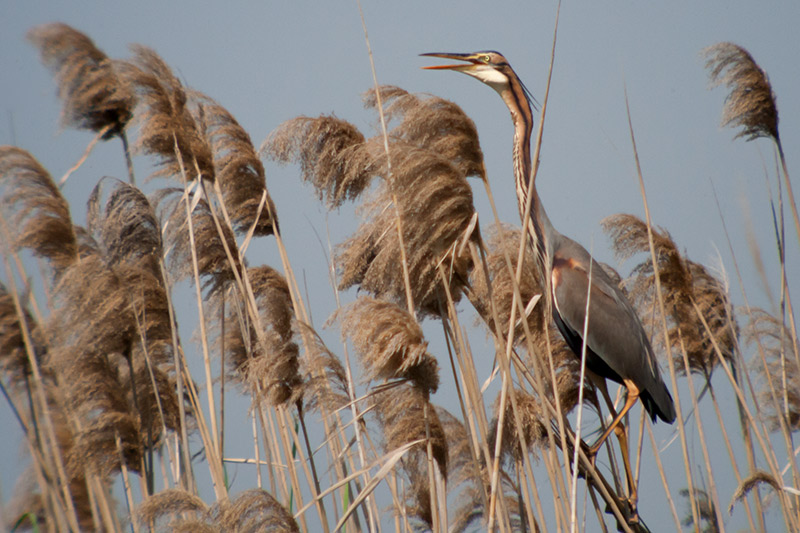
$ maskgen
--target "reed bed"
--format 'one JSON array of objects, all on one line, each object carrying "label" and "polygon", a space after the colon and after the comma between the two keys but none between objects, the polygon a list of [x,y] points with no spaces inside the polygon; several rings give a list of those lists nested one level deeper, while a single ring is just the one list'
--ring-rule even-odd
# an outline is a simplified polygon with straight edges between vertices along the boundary
[{"label": "reed bed", "polygon": [[[520,229],[478,216],[472,197],[491,192],[475,123],[452,101],[381,85],[364,93],[364,103],[387,128],[371,137],[337,116],[297,117],[278,127],[256,150],[248,133],[221,104],[183,83],[155,50],[133,44],[130,59],[110,59],[86,35],[61,23],[32,28],[28,36],[54,74],[66,126],[91,130],[96,136],[75,168],[88,158],[95,143],[120,139],[129,174],[123,180],[99,175],[88,202],[86,227],[76,226],[61,188],[71,172],[57,182],[33,155],[13,146],[0,146],[0,230],[4,273],[0,291],[0,384],[23,432],[31,464],[4,513],[8,529],[40,531],[639,531],[689,528],[696,531],[800,529],[800,479],[794,437],[800,426],[800,350],[790,290],[793,278],[783,273],[779,311],[734,305],[726,274],[687,257],[665,229],[631,215],[613,215],[603,223],[620,258],[638,261],[625,278],[606,267],[634,303],[652,338],[679,409],[675,430],[655,429],[637,406],[627,418],[636,483],[645,486],[638,510],[630,505],[619,447],[611,443],[591,462],[575,436],[588,440],[607,414],[590,382],[580,383],[580,363],[563,341],[541,299],[543,287]],[[339,307],[326,325],[342,334],[335,347],[314,324],[312,307],[283,239],[278,216],[286,207],[270,197],[264,164],[293,164],[327,210],[354,203],[362,216],[352,236],[334,244],[329,266]],[[762,137],[772,140],[781,163],[773,179],[783,188],[800,243],[800,224],[779,132],[775,98],[766,75],[746,51],[728,42],[706,50],[712,83],[728,87],[721,120],[747,140]],[[226,423],[233,397],[246,399],[248,424],[238,428]],[[275,250],[277,264],[252,265],[247,252],[255,243]],[[252,441],[252,454],[234,458],[228,451],[232,441]],[[229,475],[234,467],[252,472],[255,483],[244,486]],[[653,523],[649,517],[655,507],[667,508],[673,523]],[[787,245],[783,218],[775,217],[779,255]],[[147,162],[150,176],[135,175],[132,154]],[[490,354],[472,351],[479,336],[486,336]],[[455,413],[436,404],[444,396],[457,399]],[[487,375],[474,363],[477,359],[496,361]],[[737,486],[719,483],[732,472]],[[185,323],[198,324],[190,340]],[[175,297],[191,293],[192,304]]]}]

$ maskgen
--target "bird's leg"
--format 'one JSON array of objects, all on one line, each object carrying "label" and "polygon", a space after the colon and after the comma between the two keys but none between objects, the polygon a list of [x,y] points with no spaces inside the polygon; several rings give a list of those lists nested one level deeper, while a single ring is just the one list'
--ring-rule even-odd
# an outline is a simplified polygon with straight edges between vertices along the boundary
[{"label": "bird's leg", "polygon": [[[590,457],[598,452],[601,446],[610,435],[612,431],[616,434],[620,444],[620,449],[626,474],[626,480],[628,485],[629,495],[628,501],[631,507],[631,512],[633,517],[637,517],[636,507],[638,494],[629,460],[629,455],[627,433],[625,426],[621,422],[623,418],[636,402],[640,393],[639,388],[629,380],[625,380],[624,384],[627,390],[626,401],[624,406],[601,436],[589,449]],[[607,390],[603,396],[608,397]],[[609,397],[607,401],[611,401]]]},{"label": "bird's leg", "polygon": [[631,514],[632,520],[638,521],[638,513],[637,509],[638,495],[638,491],[633,476],[633,472],[630,464],[627,434],[627,428],[620,422],[614,430],[618,439],[623,460],[628,488],[629,495],[628,500],[631,510]]}]

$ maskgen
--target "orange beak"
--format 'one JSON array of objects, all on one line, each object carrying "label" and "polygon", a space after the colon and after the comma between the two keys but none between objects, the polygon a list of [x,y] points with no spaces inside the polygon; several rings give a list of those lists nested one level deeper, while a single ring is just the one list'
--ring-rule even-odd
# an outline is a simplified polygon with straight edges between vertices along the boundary
[{"label": "orange beak", "polygon": [[475,65],[479,64],[474,54],[454,53],[425,53],[419,55],[429,57],[437,57],[447,59],[452,59],[470,62],[468,63],[428,66],[422,67],[423,69],[434,70],[442,70],[446,69],[451,70],[469,70]]}]

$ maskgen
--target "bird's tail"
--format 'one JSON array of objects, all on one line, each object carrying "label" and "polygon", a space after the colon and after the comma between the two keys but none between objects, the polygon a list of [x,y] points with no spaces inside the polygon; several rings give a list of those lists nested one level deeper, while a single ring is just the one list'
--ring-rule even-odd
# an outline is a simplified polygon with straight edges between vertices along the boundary
[{"label": "bird's tail", "polygon": [[653,422],[655,422],[657,417],[666,422],[672,424],[676,418],[676,413],[673,399],[666,385],[661,380],[656,386],[642,392],[640,398],[645,408],[650,415]]}]

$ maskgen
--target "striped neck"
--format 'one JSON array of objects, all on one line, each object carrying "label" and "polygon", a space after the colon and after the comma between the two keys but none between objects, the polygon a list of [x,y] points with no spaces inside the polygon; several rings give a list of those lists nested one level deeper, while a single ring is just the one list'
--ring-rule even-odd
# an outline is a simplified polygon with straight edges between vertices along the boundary
[{"label": "striped neck", "polygon": [[[527,234],[535,253],[537,263],[543,275],[547,273],[548,260],[553,243],[548,242],[547,235],[556,235],[540,201],[535,185],[535,181],[531,181],[532,171],[532,162],[530,145],[534,120],[530,103],[521,84],[514,73],[507,88],[500,93],[510,111],[514,128],[513,153],[513,161],[516,190],[520,215]],[[525,217],[526,206],[529,194],[532,196],[529,216]]]}]

